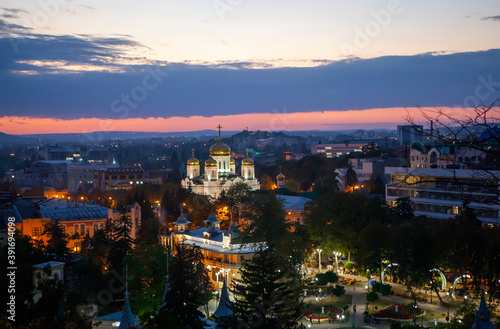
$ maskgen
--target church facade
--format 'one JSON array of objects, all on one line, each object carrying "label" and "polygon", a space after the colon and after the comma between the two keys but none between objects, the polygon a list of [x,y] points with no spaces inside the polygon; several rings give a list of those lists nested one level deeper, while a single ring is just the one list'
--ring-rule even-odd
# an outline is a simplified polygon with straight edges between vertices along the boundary
[{"label": "church facade", "polygon": [[193,155],[187,162],[187,176],[181,183],[183,188],[190,189],[196,194],[207,195],[216,198],[224,191],[226,191],[233,185],[237,183],[243,183],[248,185],[252,191],[260,189],[260,185],[255,176],[255,171],[254,162],[248,155],[241,161],[241,175],[236,173],[236,168],[235,161],[231,156],[231,150],[229,146],[222,142],[220,132],[220,124],[219,126],[219,138],[217,142],[210,147],[210,156],[204,163],[204,171],[202,174],[200,162],[195,156],[193,150]]}]

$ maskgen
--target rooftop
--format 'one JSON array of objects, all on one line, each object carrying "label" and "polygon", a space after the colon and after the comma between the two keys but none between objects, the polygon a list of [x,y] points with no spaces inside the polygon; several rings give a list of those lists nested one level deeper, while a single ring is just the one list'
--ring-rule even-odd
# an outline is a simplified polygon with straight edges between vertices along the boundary
[{"label": "rooftop", "polygon": [[108,208],[97,205],[74,202],[69,202],[65,200],[52,198],[47,200],[46,200],[39,203],[40,209],[40,214],[42,218],[49,218],[53,220],[57,219],[62,220],[71,220],[94,219],[107,219]]}]

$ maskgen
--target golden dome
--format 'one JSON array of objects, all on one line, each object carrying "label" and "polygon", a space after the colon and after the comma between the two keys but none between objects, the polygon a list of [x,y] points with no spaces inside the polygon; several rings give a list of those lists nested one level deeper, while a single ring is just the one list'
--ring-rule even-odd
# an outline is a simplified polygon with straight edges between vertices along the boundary
[{"label": "golden dome", "polygon": [[205,162],[205,166],[208,167],[216,167],[217,165],[217,161],[211,157],[209,157]]},{"label": "golden dome", "polygon": [[187,165],[193,165],[197,166],[199,165],[199,161],[196,157],[195,159],[194,153],[194,149],[192,149],[192,157],[187,161]]},{"label": "golden dome", "polygon": [[214,145],[210,147],[210,155],[213,156],[225,156],[230,155],[231,151],[230,147],[224,143],[219,139]]},{"label": "golden dome", "polygon": [[254,164],[254,163],[253,159],[250,158],[248,154],[248,150],[247,149],[247,154],[245,158],[242,161],[242,166],[253,166]]},{"label": "golden dome", "polygon": [[230,165],[235,165],[235,160],[232,158],[230,158]]}]

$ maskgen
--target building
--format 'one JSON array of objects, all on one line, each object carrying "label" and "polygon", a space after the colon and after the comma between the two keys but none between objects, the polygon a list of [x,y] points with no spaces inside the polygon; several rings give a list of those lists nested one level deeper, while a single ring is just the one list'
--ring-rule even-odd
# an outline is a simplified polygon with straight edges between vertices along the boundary
[{"label": "building", "polygon": [[[382,183],[386,181],[385,176],[385,164],[384,160],[378,159],[366,159],[356,158],[349,161],[353,169],[356,173],[359,185],[361,185],[365,182],[378,175],[382,179]],[[340,168],[335,170],[335,172],[337,175],[336,179],[338,183],[340,190],[345,190],[346,186],[345,181],[348,168]]]},{"label": "building", "polygon": [[345,142],[347,143],[323,144],[311,144],[311,153],[314,155],[323,155],[328,158],[332,158],[350,154],[354,152],[362,152],[362,148],[369,143],[351,143]]},{"label": "building", "polygon": [[173,224],[175,229],[168,234],[164,234],[160,236],[161,245],[167,246],[173,249],[174,245],[183,242],[189,246],[196,246],[200,248],[204,257],[204,263],[209,270],[209,276],[213,284],[219,283],[219,289],[225,277],[230,284],[234,279],[240,279],[239,269],[243,261],[252,257],[254,253],[254,249],[250,246],[241,243],[239,232],[234,224],[229,231],[224,231],[220,230],[220,222],[213,212],[205,222],[208,227],[197,227],[191,230],[189,229],[190,223],[183,214]]},{"label": "building", "polygon": [[448,168],[465,169],[478,166],[485,159],[485,155],[483,151],[464,147],[453,146],[440,146],[424,145],[418,142],[412,144],[410,151],[410,163],[412,168],[439,168],[444,169]]},{"label": "building", "polygon": [[44,155],[46,160],[65,160],[73,162],[84,163],[113,164],[115,160],[117,152],[115,148],[96,146],[88,148],[87,146],[62,146],[57,145],[53,146],[48,146],[45,150]]},{"label": "building", "polygon": [[[119,211],[93,204],[89,204],[59,199],[48,199],[37,204],[39,208],[39,213],[37,217],[27,218],[23,218],[16,224],[16,228],[20,230],[22,234],[30,236],[33,240],[40,241],[45,241],[46,237],[43,234],[44,225],[57,220],[69,236],[77,235],[77,238],[69,239],[68,248],[74,252],[81,252],[81,241],[87,233],[92,237],[98,229],[104,229],[108,218],[112,222],[118,220],[121,215]],[[141,206],[136,202],[135,204],[127,207],[126,214],[132,221],[132,225],[130,233],[133,240],[136,238],[141,222]]]},{"label": "building", "polygon": [[67,188],[69,192],[73,194],[81,189],[86,192],[91,191],[94,187],[94,172],[97,170],[118,169],[120,165],[116,164],[108,164],[93,163],[89,164],[68,164],[67,171]]},{"label": "building", "polygon": [[130,189],[135,186],[144,184],[144,171],[141,167],[137,167],[133,167],[113,168],[107,168],[97,169],[93,171],[94,179],[94,187],[103,191],[109,190],[124,189]]},{"label": "building", "polygon": [[460,214],[464,201],[469,203],[469,207],[474,210],[479,220],[488,223],[499,223],[499,212],[500,208],[499,197],[499,185],[500,171],[486,171],[457,169],[421,168],[386,167],[385,172],[391,177],[386,187],[386,200],[389,205],[394,206],[397,198],[409,197],[412,203],[415,215],[424,215],[428,217],[446,219]]},{"label": "building", "polygon": [[252,191],[260,189],[260,185],[255,176],[255,172],[254,161],[247,155],[241,162],[241,175],[236,174],[236,166],[235,161],[231,156],[231,151],[230,147],[222,142],[221,138],[220,125],[219,126],[219,138],[217,142],[210,147],[210,157],[204,162],[204,172],[201,171],[200,161],[194,155],[194,149],[192,157],[187,162],[187,177],[181,181],[182,188],[190,189],[197,194],[208,195],[212,197],[217,198],[222,191],[226,191],[233,185],[237,183],[246,183]]},{"label": "building", "polygon": [[31,167],[23,169],[17,171],[11,170],[7,172],[7,180],[8,182],[20,187],[34,187],[43,189],[46,187],[51,187],[57,189],[67,189],[67,166],[70,161],[64,160],[49,160],[47,161],[37,161],[33,163]]},{"label": "building", "polygon": [[75,164],[68,160],[45,160],[34,162],[32,166],[18,171],[13,170],[7,171],[7,181],[19,187],[34,187],[44,189],[68,190],[69,193],[75,193],[80,187],[86,191],[90,191],[94,186],[94,170],[105,170],[111,168],[118,168],[118,164]]},{"label": "building", "polygon": [[311,199],[299,196],[283,195],[278,195],[277,198],[283,203],[283,207],[286,213],[285,218],[289,223],[304,225],[304,220],[305,214],[304,212],[305,206],[307,202],[311,201]]},{"label": "building", "polygon": [[397,125],[397,138],[400,146],[413,144],[415,142],[424,142],[424,131],[422,125]]}]

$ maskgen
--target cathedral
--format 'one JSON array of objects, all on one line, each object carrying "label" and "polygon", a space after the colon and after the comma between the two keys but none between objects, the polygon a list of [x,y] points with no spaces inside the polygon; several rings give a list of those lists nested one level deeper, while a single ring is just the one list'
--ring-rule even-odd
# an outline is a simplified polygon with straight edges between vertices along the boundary
[{"label": "cathedral", "polygon": [[197,194],[207,195],[216,198],[220,195],[223,190],[226,191],[233,185],[237,183],[244,183],[248,185],[252,191],[260,189],[259,181],[255,177],[254,161],[248,155],[241,161],[241,175],[236,174],[236,167],[234,159],[231,156],[231,148],[221,141],[221,127],[219,124],[219,138],[217,142],[210,147],[210,157],[204,162],[204,172],[202,175],[200,161],[196,158],[193,151],[192,157],[187,162],[187,176],[181,183],[183,188],[190,189]]}]

